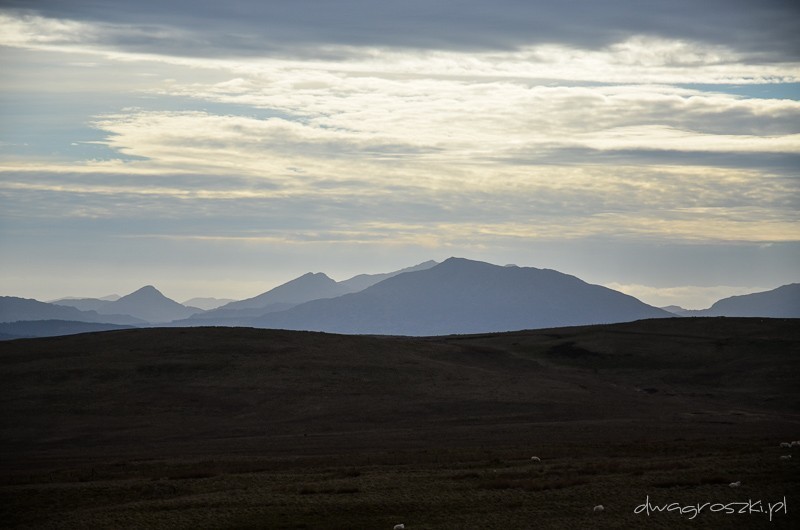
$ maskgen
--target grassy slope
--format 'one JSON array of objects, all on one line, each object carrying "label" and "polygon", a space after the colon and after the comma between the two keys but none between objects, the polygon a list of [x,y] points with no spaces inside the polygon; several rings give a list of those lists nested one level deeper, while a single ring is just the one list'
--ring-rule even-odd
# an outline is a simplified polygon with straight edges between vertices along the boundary
[{"label": "grassy slope", "polygon": [[[411,528],[504,528],[635,525],[645,520],[631,512],[646,494],[674,502],[724,502],[741,498],[775,500],[789,494],[789,515],[777,520],[777,527],[792,520],[791,495],[798,492],[797,461],[779,460],[778,441],[800,438],[800,327],[797,320],[725,319],[668,319],[621,324],[488,335],[426,338],[359,337],[279,331],[217,328],[136,330],[0,343],[4,496],[7,525],[218,527],[381,528],[403,521]],[[692,526],[767,525],[766,517],[704,514]],[[647,520],[657,527],[673,527],[680,517],[664,513]],[[590,509],[599,502],[609,508],[600,515]],[[742,489],[727,488],[732,480],[743,480]],[[529,461],[532,453],[543,457],[540,465]]]}]

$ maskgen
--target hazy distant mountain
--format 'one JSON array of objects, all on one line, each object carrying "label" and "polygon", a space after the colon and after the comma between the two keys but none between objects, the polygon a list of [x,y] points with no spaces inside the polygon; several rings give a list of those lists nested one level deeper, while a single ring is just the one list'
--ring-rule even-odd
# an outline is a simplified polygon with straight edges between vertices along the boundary
[{"label": "hazy distant mountain", "polygon": [[67,298],[49,302],[57,305],[73,307],[83,311],[98,311],[104,306],[110,304],[112,301],[95,298]]},{"label": "hazy distant mountain", "polygon": [[163,323],[185,318],[202,311],[202,309],[191,307],[187,307],[166,297],[154,287],[148,285],[115,301],[101,307],[99,311],[102,314],[118,313],[131,315],[151,323]]},{"label": "hazy distant mountain", "polygon": [[729,297],[716,302],[708,309],[690,312],[695,316],[715,316],[793,318],[800,318],[800,284],[795,283],[782,286],[769,291]]},{"label": "hazy distant mountain", "polygon": [[255,297],[239,301],[234,301],[212,310],[194,315],[190,318],[174,322],[173,325],[185,326],[206,325],[216,325],[231,326],[248,325],[250,319],[274,311],[282,311],[306,301],[322,298],[336,297],[347,292],[341,285],[322,273],[308,273],[272,289]]},{"label": "hazy distant mountain", "polygon": [[64,320],[86,322],[96,322],[129,325],[139,325],[147,323],[142,320],[123,314],[100,314],[95,311],[82,311],[74,307],[51,304],[35,300],[15,297],[0,297],[0,322],[32,321],[43,320]]},{"label": "hazy distant mountain", "polygon": [[296,306],[298,304],[290,303],[274,303],[263,307],[236,309],[227,309],[223,307],[195,314],[188,318],[172,321],[169,325],[180,327],[185,326],[189,327],[194,326],[242,326],[249,327],[253,318],[259,317],[271,312],[283,311]]},{"label": "hazy distant mountain", "polygon": [[328,298],[338,296],[347,292],[338,283],[323,273],[308,273],[283,284],[257,296],[243,300],[229,303],[221,308],[225,310],[262,308],[276,303],[289,304],[297,304],[320,298]]},{"label": "hazy distant mountain", "polygon": [[688,310],[680,306],[676,305],[668,305],[670,306],[661,307],[660,309],[671,313],[678,316],[685,316],[693,310]]},{"label": "hazy distant mountain", "polygon": [[357,292],[393,276],[406,272],[426,269],[435,265],[436,261],[429,261],[418,265],[393,272],[377,274],[361,274],[338,283],[323,273],[307,273],[297,278],[272,289],[255,297],[227,304],[221,308],[226,310],[233,309],[247,309],[262,308],[276,304],[291,304],[296,305],[312,300],[337,297],[348,293]]},{"label": "hazy distant mountain", "polygon": [[420,264],[402,269],[397,271],[387,273],[371,274],[361,274],[347,280],[338,283],[345,287],[348,293],[352,293],[360,291],[391,277],[407,272],[413,272],[421,270],[425,270],[433,267],[438,264],[436,261],[430,260]]},{"label": "hazy distant mountain", "polygon": [[600,286],[588,284],[575,277],[552,270],[516,267],[505,267],[458,258],[451,258],[433,268],[396,275],[359,292],[331,299],[312,301],[278,313],[272,313],[253,320],[253,325],[263,327],[368,334],[431,335],[482,332],[630,321],[647,318],[672,317],[670,313],[648,305],[628,295]]},{"label": "hazy distant mountain", "polygon": [[178,325],[222,325],[231,326],[250,325],[251,319],[270,313],[282,311],[311,300],[332,298],[362,290],[381,281],[402,273],[426,269],[436,265],[436,261],[428,261],[418,265],[387,273],[371,274],[361,274],[347,280],[337,282],[323,273],[308,273],[252,298],[229,303],[223,306],[192,317],[186,320],[172,323]]},{"label": "hazy distant mountain", "polygon": [[208,311],[222,306],[235,301],[234,299],[225,299],[209,297],[198,297],[182,302],[182,305],[189,307],[196,307]]},{"label": "hazy distant mountain", "polygon": [[49,337],[94,332],[124,329],[133,329],[134,326],[119,325],[115,324],[57,320],[38,320],[34,321],[25,321],[0,323],[0,340],[4,340],[20,338]]}]

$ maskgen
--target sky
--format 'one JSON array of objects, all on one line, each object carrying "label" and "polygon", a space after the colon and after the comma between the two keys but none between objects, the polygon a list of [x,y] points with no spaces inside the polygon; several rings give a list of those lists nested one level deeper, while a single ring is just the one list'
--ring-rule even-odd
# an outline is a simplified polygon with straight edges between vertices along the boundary
[{"label": "sky", "polygon": [[125,294],[149,283],[179,302],[195,296],[249,298],[307,272],[324,272],[336,280],[457,256],[496,263],[554,269],[631,294],[650,304],[704,308],[722,297],[773,288],[800,280],[800,8],[793,0],[686,0],[552,1],[514,0],[382,1],[346,0],[0,1],[0,294],[48,300],[62,297]]}]

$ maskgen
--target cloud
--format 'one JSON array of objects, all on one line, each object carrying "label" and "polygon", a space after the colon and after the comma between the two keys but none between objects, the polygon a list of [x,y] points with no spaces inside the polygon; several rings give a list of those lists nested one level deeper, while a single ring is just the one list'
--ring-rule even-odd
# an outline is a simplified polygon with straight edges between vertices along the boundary
[{"label": "cloud", "polygon": [[[315,54],[303,53],[292,47],[292,53],[273,53],[268,46],[260,48],[258,54],[241,56],[235,47],[227,53],[213,53],[228,49],[229,38],[208,50],[202,41],[208,37],[195,34],[187,29],[53,18],[0,9],[0,20],[5,30],[0,36],[0,46],[90,54],[122,61],[151,61],[202,69],[227,69],[248,73],[274,74],[311,65],[338,75],[346,72],[352,75],[385,75],[438,78],[558,80],[616,83],[751,83],[798,82],[800,56],[786,56],[772,61],[738,49],[732,45],[707,43],[700,39],[639,33],[615,33],[615,39],[604,46],[587,48],[581,44],[558,38],[524,41],[513,47],[459,50],[446,47],[396,48],[379,44],[350,44],[333,41],[313,44]],[[199,57],[186,51],[208,51],[205,56]]]},{"label": "cloud", "polygon": [[421,262],[436,251],[493,259],[502,253],[510,262],[544,247],[613,240],[640,249],[647,245],[752,246],[799,240],[800,101],[786,97],[800,80],[791,5],[778,2],[595,2],[575,3],[507,2],[343,2],[243,2],[211,3],[37,2],[35,9],[9,1],[0,12],[4,106],[0,110],[9,126],[0,140],[0,200],[5,238],[38,257],[23,241],[86,240],[86,234],[121,253],[130,244],[139,255],[150,249],[224,248],[246,253],[259,247],[258,260],[273,261],[284,252],[306,257],[374,251],[388,256],[399,248],[414,249]]},{"label": "cloud", "polygon": [[[606,71],[624,76],[633,63],[659,78],[663,68],[697,68],[699,76],[720,74],[694,63],[723,65],[727,76],[758,75],[763,65],[727,62],[734,57],[697,49],[692,56],[681,44],[651,47],[636,38],[616,51],[572,51],[550,45],[541,48],[479,54],[374,50],[361,59],[349,61],[280,59],[199,61],[164,56],[102,55],[102,62],[116,66],[115,83],[126,76],[137,78],[134,105],[87,118],[102,139],[90,141],[118,155],[118,159],[63,163],[8,164],[2,190],[21,205],[41,200],[63,214],[102,218],[112,210],[87,197],[113,198],[119,212],[141,206],[156,216],[159,208],[195,219],[207,215],[239,216],[242,227],[266,210],[272,220],[291,218],[301,242],[326,237],[324,226],[355,241],[377,241],[384,237],[453,243],[581,238],[610,232],[628,238],[657,237],[682,240],[784,241],[797,239],[796,179],[784,177],[795,169],[800,138],[800,103],[793,100],[757,99],[662,84],[588,84],[564,78],[554,84],[541,84],[532,75],[596,78]],[[219,237],[242,237],[234,228],[226,229]],[[777,69],[786,78],[795,74],[784,65]],[[147,79],[138,74],[154,70],[160,74]],[[185,110],[188,102],[209,109]]]},{"label": "cloud", "polygon": [[[480,0],[377,2],[365,0],[275,0],[268,2],[237,0],[223,3],[188,0],[165,3],[157,0],[92,2],[42,0],[34,4],[36,12],[48,17],[81,20],[96,26],[113,28],[122,25],[139,28],[138,32],[106,35],[107,40],[141,51],[191,55],[252,56],[268,53],[331,55],[327,47],[378,47],[475,51],[518,49],[532,44],[557,43],[576,48],[603,48],[640,33],[662,38],[701,42],[730,47],[767,60],[797,59],[800,51],[795,37],[800,31],[797,5],[787,0],[764,0],[756,3],[744,0],[707,0],[703,2],[688,0],[613,0],[601,2],[582,0],[572,2],[500,0],[488,4]],[[3,4],[15,10],[30,10],[30,2],[10,0]]]}]

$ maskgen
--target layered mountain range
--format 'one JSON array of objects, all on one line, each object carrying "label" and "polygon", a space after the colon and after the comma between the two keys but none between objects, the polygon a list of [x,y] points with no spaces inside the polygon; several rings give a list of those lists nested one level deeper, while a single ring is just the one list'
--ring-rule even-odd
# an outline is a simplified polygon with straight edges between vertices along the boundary
[{"label": "layered mountain range", "polygon": [[501,266],[459,258],[450,258],[441,263],[430,261],[396,271],[380,274],[362,274],[338,283],[323,273],[308,273],[252,298],[236,301],[196,299],[198,307],[179,303],[165,296],[153,286],[146,286],[122,297],[64,299],[49,303],[14,297],[0,297],[0,338],[60,335],[129,327],[170,326],[238,326],[321,331],[350,334],[437,335],[491,332],[619,322],[680,316],[725,316],[800,317],[800,284],[786,285],[770,291],[726,298],[701,311],[689,311],[678,307],[656,308],[618,291],[585,282],[576,277],[553,270],[529,267]]}]

